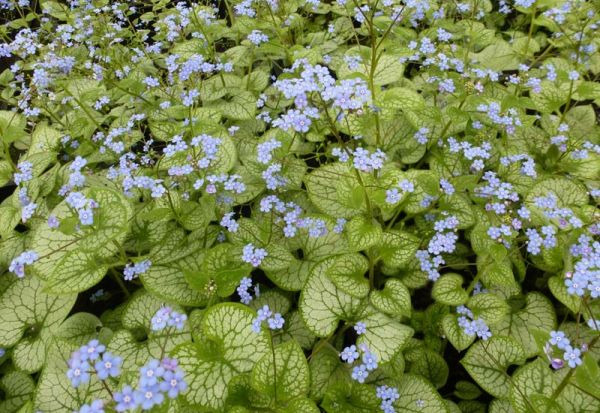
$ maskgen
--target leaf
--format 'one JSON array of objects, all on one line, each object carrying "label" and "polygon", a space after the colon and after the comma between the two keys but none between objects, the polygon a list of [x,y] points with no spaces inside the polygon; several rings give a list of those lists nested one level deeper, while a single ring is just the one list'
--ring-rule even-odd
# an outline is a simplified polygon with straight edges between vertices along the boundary
[{"label": "leaf", "polygon": [[449,373],[449,368],[444,358],[434,351],[422,348],[415,351],[411,351],[410,365],[409,372],[416,375],[419,375],[425,378],[437,388],[443,387],[446,383]]},{"label": "leaf", "polygon": [[56,294],[63,293],[75,293],[89,288],[100,282],[108,270],[108,265],[101,263],[101,261],[95,254],[82,251],[74,250],[63,258],[55,267],[52,277],[48,279],[47,287],[48,291]]},{"label": "leaf", "polygon": [[329,268],[335,263],[335,259],[329,258],[315,265],[300,295],[299,308],[300,313],[307,327],[318,337],[324,337],[333,333],[337,326],[339,320],[348,320],[358,313],[364,301],[344,292],[336,287],[326,274]]},{"label": "leaf", "polygon": [[283,330],[280,335],[274,337],[274,341],[277,343],[284,342],[288,340],[295,340],[302,348],[307,350],[312,348],[316,338],[314,334],[306,327],[298,311],[294,311],[287,314],[285,318],[285,322]]},{"label": "leaf", "polygon": [[552,177],[537,183],[526,196],[526,203],[530,205],[534,208],[534,199],[537,197],[545,197],[551,194],[556,194],[558,207],[566,207],[583,206],[587,204],[589,197],[585,188],[580,182],[564,177]]},{"label": "leaf", "polygon": [[[187,230],[191,231],[196,230],[204,230],[211,221],[215,219],[215,198],[211,197],[202,197],[198,202],[184,201],[181,206],[181,213],[177,221]],[[160,213],[160,210],[167,210],[162,213],[171,213],[171,209],[161,208],[154,213]],[[147,216],[146,218],[150,220],[153,218]]]},{"label": "leaf", "polygon": [[0,160],[0,187],[2,187],[6,185],[12,179],[13,175],[13,170],[11,165],[8,161],[4,160]]},{"label": "leaf", "polygon": [[328,257],[349,252],[347,248],[347,241],[343,235],[330,231],[323,236],[317,237],[311,237],[306,230],[300,230],[297,236],[290,240],[290,250],[302,251],[302,259],[294,259],[287,268],[276,271],[267,271],[268,277],[278,286],[286,290],[299,291],[304,286],[313,267],[319,262]]},{"label": "leaf", "polygon": [[[75,302],[77,295],[68,295],[54,296],[43,292],[44,287],[41,281],[34,277],[27,277],[23,279],[13,282],[0,298],[0,347],[10,347],[15,346],[14,350],[15,363],[28,372],[32,373],[40,369],[45,359],[45,343],[50,333],[56,329],[68,314]],[[26,331],[27,335],[26,339],[19,341]]]},{"label": "leaf", "polygon": [[[154,331],[150,329],[152,316],[165,304],[149,293],[142,289],[135,293],[125,305],[121,318],[123,329],[116,330],[107,345],[107,349],[123,358],[123,370],[136,369],[146,363],[152,358],[160,358],[171,351],[178,345],[190,340],[190,332],[189,323],[185,323],[183,330],[177,330],[170,328],[159,331]],[[179,306],[170,306],[176,311],[183,312]]]},{"label": "leaf", "polygon": [[66,340],[76,345],[83,345],[95,338],[98,332],[102,326],[102,322],[94,315],[89,313],[82,312],[71,315],[63,322],[54,334],[54,337],[58,339]]},{"label": "leaf", "polygon": [[383,92],[381,100],[381,105],[385,108],[399,109],[404,111],[411,110],[416,110],[425,106],[425,101],[421,95],[417,91],[403,87],[393,87]]},{"label": "leaf", "polygon": [[506,42],[497,38],[494,43],[488,46],[482,51],[478,53],[474,53],[473,57],[482,67],[496,71],[512,70],[517,69],[520,62],[510,45]]},{"label": "leaf", "polygon": [[553,371],[542,357],[517,369],[513,375],[510,397],[515,413],[523,413],[531,411],[532,399],[536,405],[546,408],[549,407],[557,411],[556,402],[564,412],[584,412],[588,413],[597,412],[600,408],[600,400],[575,387],[570,381],[558,392],[558,387],[567,371]]},{"label": "leaf", "polygon": [[19,209],[10,205],[2,205],[0,208],[0,236],[4,239],[9,238],[14,229],[19,223],[21,220],[21,213]]},{"label": "leaf", "polygon": [[[62,293],[69,293],[82,291],[94,285],[100,278],[100,270],[90,264],[95,259],[101,262],[116,253],[118,245],[124,241],[132,213],[131,208],[122,195],[115,191],[105,188],[95,188],[84,191],[84,195],[97,201],[100,206],[94,212],[94,229],[88,228],[82,233],[65,234],[46,225],[40,225],[32,233],[31,249],[37,252],[40,257],[30,268],[41,278],[49,281],[50,290]],[[71,217],[72,213],[64,200],[51,212],[60,220]],[[66,266],[75,265],[80,271],[71,271],[64,273]],[[77,257],[86,260],[80,264]]]},{"label": "leaf", "polygon": [[301,398],[290,401],[282,412],[283,413],[319,413],[320,411],[318,407],[316,406],[315,402],[309,399],[305,398]]},{"label": "leaf", "polygon": [[381,258],[384,264],[393,267],[405,267],[414,257],[419,247],[420,241],[417,237],[407,232],[393,229],[384,231],[378,249]]},{"label": "leaf", "polygon": [[493,337],[486,341],[481,340],[476,342],[468,351],[461,363],[467,371],[479,386],[492,395],[499,398],[505,398],[509,395],[510,389],[510,378],[506,373],[506,369],[512,364],[522,364],[525,360],[525,355],[521,347],[516,340],[509,337]]},{"label": "leaf", "polygon": [[548,281],[548,286],[553,295],[557,299],[571,311],[575,314],[579,312],[581,307],[582,301],[580,297],[572,294],[569,294],[565,285],[562,277],[556,276],[552,276]]},{"label": "leaf", "polygon": [[482,393],[481,391],[475,384],[468,381],[460,381],[456,383],[454,395],[464,400],[472,400],[478,398]]},{"label": "leaf", "polygon": [[37,125],[31,136],[31,142],[27,154],[29,156],[37,153],[52,152],[56,150],[62,136],[61,133],[44,123],[42,123]]},{"label": "leaf", "polygon": [[363,255],[357,254],[344,254],[332,258],[332,263],[326,271],[327,276],[335,285],[339,289],[343,292],[358,298],[363,298],[367,296],[369,292],[369,284],[368,279],[364,276],[367,271],[369,266],[368,261]]},{"label": "leaf", "polygon": [[349,381],[341,383],[337,383],[333,386],[325,393],[321,407],[328,413],[345,413],[349,412],[358,413],[371,413],[375,412],[379,409],[380,401],[376,396],[375,392],[367,386],[361,385],[354,381]]},{"label": "leaf", "polygon": [[[366,202],[364,199],[364,194],[355,176],[348,165],[341,163],[334,163],[322,166],[305,176],[304,180],[308,193],[309,198],[315,207],[323,212],[335,217],[341,217],[348,218],[366,211]],[[352,200],[352,195],[359,195],[356,200]]]},{"label": "leaf", "polygon": [[534,108],[543,113],[551,113],[559,109],[567,101],[569,94],[568,88],[562,88],[553,84],[551,81],[542,81],[542,88],[540,92],[531,94],[531,100],[534,104]]},{"label": "leaf", "polygon": [[[403,78],[404,66],[400,61],[399,57],[385,53],[378,56],[378,57],[373,75],[373,81],[376,86],[381,86],[396,82]],[[357,73],[368,78],[371,71],[371,56],[363,56],[364,63],[359,65],[357,70],[350,70],[347,65],[341,65],[337,71],[338,78],[343,79],[353,79],[358,77]]]},{"label": "leaf", "polygon": [[293,341],[289,341],[280,345],[275,348],[273,354],[269,353],[265,354],[253,367],[251,375],[251,379],[252,387],[258,391],[268,395],[273,398],[278,402],[285,402],[294,398],[307,395],[309,390],[310,382],[310,377],[308,365],[303,352],[299,345]]},{"label": "leaf", "polygon": [[349,247],[353,250],[358,251],[366,250],[380,242],[382,234],[381,226],[377,222],[362,216],[357,216],[350,220],[346,225],[346,233],[348,240]]},{"label": "leaf", "polygon": [[467,306],[471,309],[475,317],[481,317],[488,325],[493,324],[503,319],[507,315],[509,314],[509,307],[505,300],[501,298],[497,295],[492,293],[481,293],[475,295],[470,298]]},{"label": "leaf", "polygon": [[201,306],[206,305],[209,297],[207,293],[189,288],[189,285],[184,275],[184,271],[188,271],[199,270],[201,264],[193,261],[194,257],[190,256],[185,260],[180,261],[179,265],[172,264],[168,265],[152,265],[145,273],[140,275],[140,279],[146,288],[157,296],[167,301],[187,306]]},{"label": "leaf", "polygon": [[525,307],[507,317],[500,320],[497,324],[490,327],[493,334],[513,337],[520,343],[526,357],[531,357],[538,353],[538,347],[531,329],[534,325],[536,329],[546,331],[554,330],[556,326],[556,316],[551,302],[541,293],[533,292],[526,295]]},{"label": "leaf", "polygon": [[68,367],[67,363],[72,351],[76,350],[78,346],[60,341],[61,342],[54,342],[49,346],[47,359],[48,361],[40,375],[35,393],[34,404],[36,411],[42,411],[46,413],[60,413],[78,411],[83,403],[89,403],[96,398],[105,400],[109,400],[111,396],[97,378],[97,376],[92,374],[90,382],[82,385],[75,389],[72,385],[66,374]]},{"label": "leaf", "polygon": [[373,306],[383,312],[395,316],[410,316],[412,310],[410,293],[407,287],[398,279],[391,278],[386,281],[384,290],[375,290],[371,292],[370,301]]},{"label": "leaf", "polygon": [[507,256],[500,260],[496,260],[490,255],[478,257],[478,269],[481,273],[481,280],[487,285],[492,286],[509,287],[515,285],[515,279],[512,270],[512,265],[510,260]]},{"label": "leaf", "polygon": [[268,271],[275,271],[282,270],[288,267],[295,258],[286,248],[281,245],[277,244],[269,244],[266,248],[268,254],[262,262],[260,266],[263,270]]},{"label": "leaf", "polygon": [[454,306],[458,306],[462,304],[465,304],[468,299],[468,295],[462,286],[464,279],[458,274],[453,273],[443,274],[434,284],[432,291],[432,297],[437,301],[443,304]]},{"label": "leaf", "polygon": [[321,400],[328,389],[333,385],[350,381],[351,380],[346,367],[340,360],[339,352],[329,344],[325,344],[318,352],[313,351],[309,364],[311,380],[310,398],[317,400]]},{"label": "leaf", "polygon": [[588,353],[589,354],[584,355],[582,365],[577,368],[575,372],[576,384],[595,398],[600,399],[600,369],[597,362],[592,355]]},{"label": "leaf", "polygon": [[242,264],[237,251],[231,244],[224,243],[217,245],[210,249],[206,250],[202,264],[199,270],[187,269],[184,272],[190,286],[196,290],[201,292],[205,291],[210,284],[214,282],[218,296],[227,297],[233,293],[243,277],[249,275],[252,267],[248,264]]},{"label": "leaf", "polygon": [[35,386],[33,379],[28,375],[22,372],[17,371],[13,371],[4,375],[0,380],[0,388],[3,392],[3,396],[0,402],[0,411],[6,413],[12,413],[16,411],[30,399],[34,390]]},{"label": "leaf", "polygon": [[391,360],[405,345],[415,332],[412,328],[399,323],[392,318],[373,309],[370,309],[370,314],[360,320],[366,324],[366,332],[358,338],[357,343],[366,345],[372,353],[376,355],[379,362],[385,363]]},{"label": "leaf", "polygon": [[410,374],[405,374],[399,379],[397,388],[400,395],[399,399],[393,405],[402,412],[429,413],[440,413],[449,412],[443,400],[431,384],[421,377]]},{"label": "leaf", "polygon": [[186,375],[185,377],[190,389],[185,395],[186,400],[191,403],[197,404],[214,409],[222,409],[228,393],[227,385],[233,377],[251,370],[256,362],[269,352],[269,342],[265,331],[258,334],[254,333],[251,328],[252,321],[256,315],[252,310],[240,304],[230,303],[221,303],[207,309],[202,322],[202,332],[207,340],[202,343],[186,343],[178,347],[173,353]]},{"label": "leaf", "polygon": [[235,120],[249,120],[254,118],[256,113],[256,98],[253,93],[243,90],[237,90],[233,93],[229,92],[233,95],[229,100],[217,102],[215,107],[221,110],[224,117]]},{"label": "leaf", "polygon": [[[377,61],[376,68],[373,74],[373,80],[374,84],[380,86],[389,84],[398,81],[403,78],[404,66],[399,60],[400,60],[397,56],[389,55],[384,53]],[[367,64],[368,70],[370,70],[370,66]]]}]

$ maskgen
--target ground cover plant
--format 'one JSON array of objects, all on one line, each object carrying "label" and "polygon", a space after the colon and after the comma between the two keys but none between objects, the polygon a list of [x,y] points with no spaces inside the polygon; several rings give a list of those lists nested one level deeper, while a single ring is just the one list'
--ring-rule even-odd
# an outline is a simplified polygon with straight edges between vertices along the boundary
[{"label": "ground cover plant", "polygon": [[567,413],[600,411],[600,209],[600,82],[600,1],[559,0],[455,1],[415,0],[223,0],[202,2],[75,0],[68,1],[0,0],[0,187],[0,412],[282,412]]}]

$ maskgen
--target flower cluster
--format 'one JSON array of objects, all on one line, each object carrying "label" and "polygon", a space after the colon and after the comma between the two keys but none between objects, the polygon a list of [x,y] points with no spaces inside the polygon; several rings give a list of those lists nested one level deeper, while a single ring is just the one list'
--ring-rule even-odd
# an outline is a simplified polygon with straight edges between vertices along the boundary
[{"label": "flower cluster", "polygon": [[[376,355],[370,352],[367,346],[363,344],[359,344],[357,349],[357,345],[352,345],[344,348],[340,354],[341,359],[349,364],[353,364],[355,360],[361,359],[361,363],[353,368],[351,375],[353,379],[360,383],[364,383],[369,374],[378,367],[378,361]],[[362,353],[362,358],[360,354],[360,353]]]},{"label": "flower cluster", "polygon": [[459,222],[455,216],[451,216],[438,220],[434,224],[434,229],[436,232],[429,242],[427,250],[421,250],[417,251],[416,256],[420,263],[421,270],[427,273],[429,280],[436,281],[440,275],[438,268],[445,263],[442,253],[452,253],[455,249],[458,236],[456,233]]},{"label": "flower cluster", "polygon": [[245,245],[243,249],[242,256],[242,261],[250,264],[254,267],[258,267],[261,263],[263,259],[267,257],[268,253],[265,249],[256,247],[250,243]]},{"label": "flower cluster", "polygon": [[146,273],[148,271],[152,264],[151,260],[146,259],[135,263],[134,264],[130,263],[127,264],[123,272],[125,281],[130,281],[142,274]]},{"label": "flower cluster", "polygon": [[551,225],[541,227],[542,236],[535,228],[530,228],[526,229],[525,233],[527,237],[527,252],[533,255],[538,255],[541,251],[541,247],[548,248],[552,248],[557,245],[557,241],[555,235],[557,230]]},{"label": "flower cluster", "polygon": [[478,112],[485,112],[489,120],[494,124],[503,127],[507,134],[512,134],[516,132],[516,127],[522,125],[521,121],[515,108],[508,109],[505,114],[502,113],[500,104],[497,102],[492,102],[489,104],[482,104],[477,107]]},{"label": "flower cluster", "polygon": [[558,199],[554,193],[550,193],[546,196],[538,197],[534,198],[534,203],[536,207],[543,211],[545,217],[551,220],[555,220],[560,228],[566,228],[569,224],[575,228],[580,228],[583,224],[581,220],[574,213],[570,208],[558,207]]},{"label": "flower cluster", "polygon": [[587,293],[593,298],[600,298],[600,242],[592,239],[589,235],[583,234],[578,238],[578,242],[570,247],[570,251],[572,255],[576,260],[573,271],[567,273],[564,283],[569,294],[576,295],[582,297]]},{"label": "flower cluster", "polygon": [[76,388],[90,381],[91,375],[94,372],[100,380],[105,380],[111,377],[118,377],[121,372],[122,359],[106,351],[106,347],[95,339],[84,345],[78,350],[73,352],[68,362],[69,368],[67,372],[67,376],[71,382],[72,386]]},{"label": "flower cluster", "polygon": [[14,172],[13,179],[14,183],[18,186],[26,182],[30,181],[33,177],[33,164],[29,161],[21,161],[17,166],[18,172]]},{"label": "flower cluster", "polygon": [[339,158],[339,161],[346,162],[350,160],[350,156],[352,156],[353,167],[358,170],[364,172],[370,172],[381,169],[387,157],[385,153],[379,149],[376,149],[373,153],[361,147],[357,147],[354,151],[347,152],[349,151],[339,148],[334,148],[332,151],[332,155]]},{"label": "flower cluster", "polygon": [[399,203],[402,197],[406,194],[414,192],[415,188],[413,183],[410,181],[405,179],[399,182],[398,182],[396,187],[386,190],[386,202],[393,205]]},{"label": "flower cluster", "polygon": [[484,320],[479,317],[474,317],[472,311],[463,305],[456,308],[457,313],[462,315],[458,319],[458,324],[468,336],[472,336],[476,335],[480,338],[484,340],[488,340],[492,335],[487,325]]},{"label": "flower cluster", "polygon": [[395,413],[396,411],[392,404],[401,397],[400,396],[397,388],[393,387],[390,387],[386,385],[376,387],[376,393],[377,397],[381,400],[380,409],[385,413]]},{"label": "flower cluster", "polygon": [[25,275],[25,266],[30,265],[37,261],[39,257],[37,253],[33,250],[25,251],[18,256],[12,260],[9,266],[9,271],[18,276],[16,277],[23,278]]},{"label": "flower cluster", "polygon": [[182,330],[187,319],[187,315],[173,310],[171,307],[166,306],[160,308],[151,319],[151,329],[154,331],[159,331],[163,330],[168,327],[173,327],[178,330]]},{"label": "flower cluster", "polygon": [[18,196],[19,202],[22,207],[21,218],[21,222],[26,223],[34,214],[38,207],[37,203],[32,202],[27,193],[27,188],[22,187],[18,189]]},{"label": "flower cluster", "polygon": [[93,225],[94,219],[93,210],[99,207],[98,203],[95,200],[86,198],[81,192],[70,192],[66,198],[66,202],[71,208],[75,209],[77,213],[79,218],[80,224],[84,226],[88,226]]},{"label": "flower cluster", "polygon": [[462,153],[465,159],[472,161],[470,168],[475,171],[482,171],[485,167],[485,161],[491,157],[491,153],[492,145],[485,141],[481,146],[475,146],[466,141],[458,142],[454,137],[450,137],[448,140],[449,149],[451,153]]},{"label": "flower cluster", "polygon": [[[239,285],[236,290],[239,296],[242,303],[247,305],[251,302],[253,298],[252,294],[248,291],[252,286],[252,279],[248,277],[243,277]],[[260,285],[256,284],[253,289],[256,297],[260,296],[260,291],[259,286]]]},{"label": "flower cluster", "polygon": [[534,178],[538,177],[537,176],[536,168],[535,162],[532,157],[527,154],[517,154],[513,155],[505,156],[500,158],[500,163],[505,166],[508,166],[514,163],[522,162],[520,170],[521,174]]},{"label": "flower cluster", "polygon": [[262,324],[263,321],[267,321],[268,326],[270,330],[278,330],[283,328],[285,320],[280,313],[273,313],[270,309],[268,305],[265,305],[257,311],[257,317],[253,320],[252,325],[252,330],[256,333],[260,333]]},{"label": "flower cluster", "polygon": [[[562,331],[551,331],[549,341],[545,344],[544,349],[545,353],[549,357],[551,364],[554,369],[559,369],[563,367],[565,362],[567,363],[569,367],[574,368],[582,364],[581,356],[582,354],[582,350],[572,346],[570,341]],[[562,358],[553,357],[553,347],[555,347],[559,350],[562,350],[563,354]]]},{"label": "flower cluster", "polygon": [[128,385],[124,386],[122,390],[114,394],[114,399],[116,403],[115,410],[119,412],[132,411],[137,409],[148,410],[155,406],[161,405],[164,401],[166,396],[172,399],[176,398],[179,394],[186,391],[188,386],[185,379],[183,370],[179,367],[176,359],[165,358],[161,361],[154,359],[150,360],[147,364],[140,368],[139,373],[138,388],[134,389]]},{"label": "flower cluster", "polygon": [[478,188],[476,192],[478,196],[492,200],[485,205],[486,211],[492,211],[499,215],[507,213],[509,204],[510,206],[512,202],[519,202],[519,195],[514,189],[513,185],[507,182],[500,180],[495,172],[491,171],[484,172],[482,179],[487,182],[487,184]]},{"label": "flower cluster", "polygon": [[272,158],[272,152],[276,149],[281,147],[282,145],[281,141],[273,138],[257,145],[257,161],[262,164],[267,164],[271,162]]},{"label": "flower cluster", "polygon": [[247,38],[250,42],[256,46],[257,46],[268,41],[269,39],[267,35],[258,30],[253,30],[247,37]]},{"label": "flower cluster", "polygon": [[313,238],[324,236],[328,233],[328,229],[324,220],[318,218],[308,217],[302,217],[303,211],[301,207],[291,201],[285,202],[274,195],[268,195],[261,199],[260,204],[260,211],[264,213],[275,213],[274,222],[277,224],[284,223],[283,232],[285,237],[291,238],[297,235],[299,229],[307,229],[308,235]]},{"label": "flower cluster", "polygon": [[281,119],[274,122],[274,126],[283,126],[286,130],[292,127],[299,132],[307,132],[311,124],[310,118],[319,118],[318,111],[309,105],[312,94],[318,94],[319,99],[315,98],[315,103],[320,101],[330,104],[333,109],[341,110],[334,118],[340,121],[344,115],[344,111],[354,111],[360,114],[364,107],[371,102],[371,93],[365,81],[359,78],[336,81],[331,75],[328,68],[320,65],[310,65],[306,59],[298,59],[287,72],[293,72],[302,67],[299,78],[287,78],[277,80],[273,85],[288,99],[293,99],[297,109],[288,111]]}]

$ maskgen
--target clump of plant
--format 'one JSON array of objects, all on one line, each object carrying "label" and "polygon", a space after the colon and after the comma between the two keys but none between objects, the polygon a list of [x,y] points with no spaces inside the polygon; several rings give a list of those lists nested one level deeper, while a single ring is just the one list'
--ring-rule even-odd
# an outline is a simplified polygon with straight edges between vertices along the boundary
[{"label": "clump of plant", "polygon": [[0,396],[0,412],[279,412],[283,413],[414,412],[568,413],[600,411],[600,209],[600,82],[600,2],[593,0],[438,1],[432,0],[249,0],[116,2],[103,0],[0,0],[0,135],[3,143],[0,158]]}]

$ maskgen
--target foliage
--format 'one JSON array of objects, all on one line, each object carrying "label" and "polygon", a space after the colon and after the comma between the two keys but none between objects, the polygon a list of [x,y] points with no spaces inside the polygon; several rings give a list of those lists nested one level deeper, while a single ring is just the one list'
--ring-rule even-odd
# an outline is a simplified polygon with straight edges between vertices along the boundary
[{"label": "foliage", "polygon": [[596,0],[471,0],[460,2],[425,0],[248,0],[115,2],[104,0],[0,0],[0,135],[3,143],[0,155],[0,412],[283,412],[461,412],[556,413],[600,411],[600,209],[600,52],[600,2]]}]

